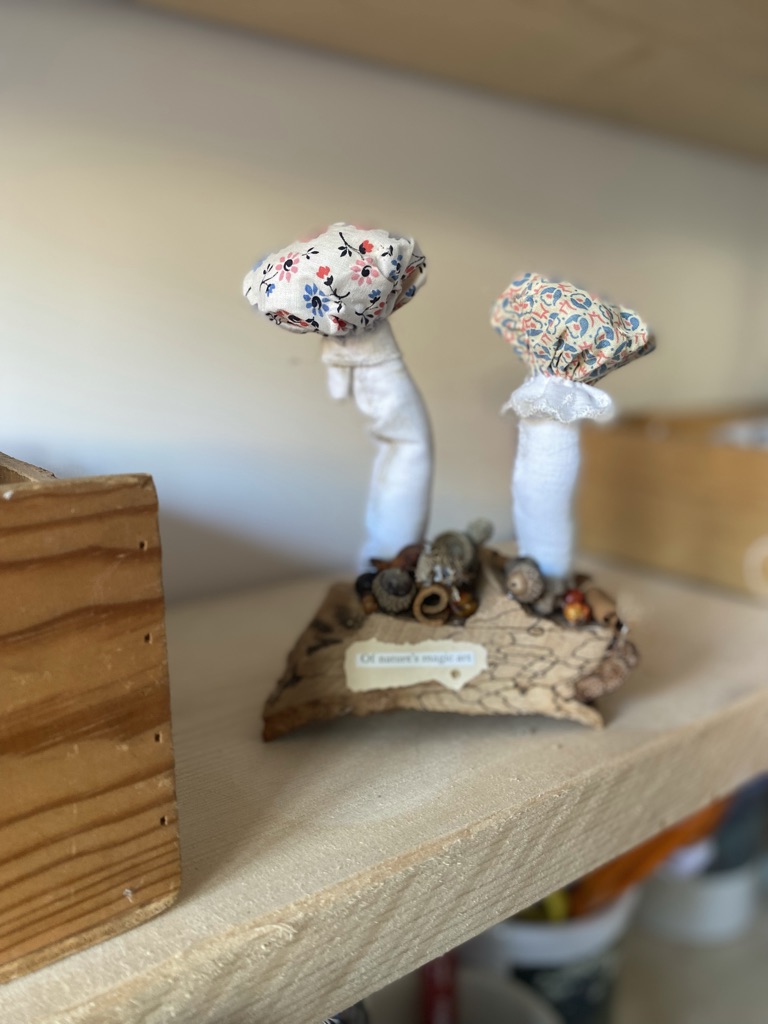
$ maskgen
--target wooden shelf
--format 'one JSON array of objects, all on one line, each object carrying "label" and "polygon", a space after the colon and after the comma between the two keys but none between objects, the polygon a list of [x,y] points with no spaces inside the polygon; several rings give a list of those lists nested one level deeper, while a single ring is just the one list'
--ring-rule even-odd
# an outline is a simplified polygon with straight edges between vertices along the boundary
[{"label": "wooden shelf", "polygon": [[261,703],[281,669],[286,651],[319,602],[326,582],[300,583],[170,610],[168,624],[183,868],[182,896],[176,907],[140,928],[0,988],[0,1019],[18,1024],[249,1024],[316,1024],[327,1014],[394,979],[768,768],[767,616],[765,607],[645,576],[599,571],[602,583],[630,599],[639,621],[636,633],[645,661],[626,686],[604,704],[609,724],[602,732],[542,720],[476,719],[408,713],[332,723],[265,745],[259,740]]},{"label": "wooden shelf", "polygon": [[385,9],[371,6],[362,11],[339,1],[324,4],[320,14],[314,0],[294,0],[289,4],[266,4],[245,0],[142,0],[151,5],[216,20],[305,44],[611,119],[680,138],[724,147],[762,158],[768,157],[768,134],[760,130],[768,103],[768,6],[758,3],[726,3],[721,0],[600,0],[577,4],[564,0],[532,3],[527,0],[475,0],[473,5],[390,0]]}]

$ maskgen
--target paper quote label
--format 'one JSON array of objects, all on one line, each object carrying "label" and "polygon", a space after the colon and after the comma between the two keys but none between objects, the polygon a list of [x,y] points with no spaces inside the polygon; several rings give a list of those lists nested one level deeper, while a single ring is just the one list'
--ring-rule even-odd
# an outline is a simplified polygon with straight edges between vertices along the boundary
[{"label": "paper quote label", "polygon": [[345,671],[347,688],[356,692],[411,686],[422,682],[435,681],[455,691],[460,690],[464,685],[487,669],[487,651],[482,645],[450,640],[431,640],[413,644],[406,643],[396,644],[373,640],[352,643],[345,654]]}]

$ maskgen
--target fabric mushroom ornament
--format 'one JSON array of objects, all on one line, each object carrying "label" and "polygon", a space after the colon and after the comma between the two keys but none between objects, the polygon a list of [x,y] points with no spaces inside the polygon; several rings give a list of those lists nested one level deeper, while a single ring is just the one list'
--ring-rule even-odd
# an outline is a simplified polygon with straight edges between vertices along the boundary
[{"label": "fabric mushroom ornament", "polygon": [[534,273],[526,273],[512,282],[493,306],[491,324],[529,367],[529,377],[511,396],[503,411],[513,411],[519,418],[518,442],[512,481],[513,512],[519,555],[535,559],[547,580],[564,581],[571,571],[573,536],[571,504],[579,466],[579,420],[608,420],[614,411],[610,397],[594,385],[612,371],[652,351],[656,345],[644,321],[632,310],[608,304],[571,284],[553,281]]},{"label": "fabric mushroom ornament", "polygon": [[371,558],[390,559],[406,546],[423,541],[430,508],[433,462],[430,422],[421,396],[409,374],[388,322],[390,314],[408,302],[425,281],[426,261],[413,238],[394,236],[383,230],[368,230],[338,222],[310,241],[298,241],[261,259],[246,276],[242,287],[246,299],[277,325],[294,332],[319,334],[323,337],[321,358],[327,368],[330,395],[338,400],[352,396],[361,412],[367,417],[377,446],[366,512],[366,537],[359,559],[359,572],[369,568]]}]

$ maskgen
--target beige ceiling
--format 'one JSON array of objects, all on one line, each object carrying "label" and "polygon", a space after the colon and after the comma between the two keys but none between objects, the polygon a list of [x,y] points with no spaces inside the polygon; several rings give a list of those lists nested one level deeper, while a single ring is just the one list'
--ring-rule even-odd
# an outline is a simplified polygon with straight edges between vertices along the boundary
[{"label": "beige ceiling", "polygon": [[389,0],[378,3],[355,0],[289,0],[139,0],[150,5],[245,27],[262,33],[604,117],[681,138],[722,147],[763,158],[768,156],[768,2],[764,0],[467,0],[461,4],[448,0]]}]

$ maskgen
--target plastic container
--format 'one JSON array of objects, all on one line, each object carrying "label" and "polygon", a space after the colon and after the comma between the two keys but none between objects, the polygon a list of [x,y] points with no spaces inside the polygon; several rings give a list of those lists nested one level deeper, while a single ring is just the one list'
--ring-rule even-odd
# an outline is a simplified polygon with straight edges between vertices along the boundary
[{"label": "plastic container", "polygon": [[599,912],[563,922],[540,922],[512,918],[494,927],[460,949],[461,962],[514,976],[529,985],[555,1008],[566,1024],[608,1024],[619,965],[618,945],[626,932],[637,903],[637,894],[633,889]]},{"label": "plastic container", "polygon": [[648,931],[670,940],[692,945],[714,945],[733,941],[749,929],[757,914],[760,887],[758,864],[753,862],[733,870],[713,872],[693,877],[677,877],[665,871],[659,872],[646,883],[638,917],[639,924]]},{"label": "plastic container", "polygon": [[[553,1008],[522,983],[493,974],[462,967],[458,973],[459,1024],[563,1024],[563,1020]],[[368,1010],[371,1024],[420,1024],[420,985],[417,971],[365,999],[365,1004]]]}]

